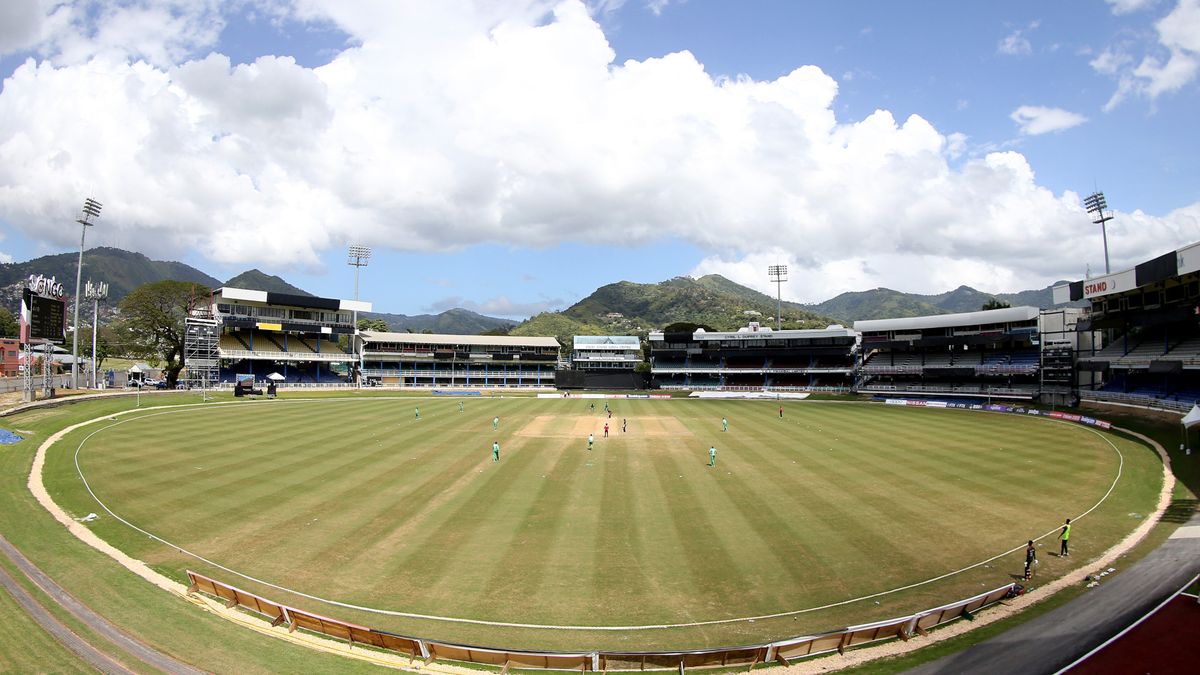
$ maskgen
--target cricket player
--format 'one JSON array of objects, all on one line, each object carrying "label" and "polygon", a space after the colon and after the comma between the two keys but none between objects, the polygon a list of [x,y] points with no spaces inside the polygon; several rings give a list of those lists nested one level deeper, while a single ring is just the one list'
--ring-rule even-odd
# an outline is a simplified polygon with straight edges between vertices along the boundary
[{"label": "cricket player", "polygon": [[493,442],[492,450],[493,462],[498,462],[500,453],[500,447],[498,440]]},{"label": "cricket player", "polygon": [[715,446],[711,446],[709,452],[710,458],[710,462],[709,467],[715,467],[716,450]]},{"label": "cricket player", "polygon": [[493,428],[494,430],[498,430],[499,421],[500,421],[498,416],[495,416],[493,420]]},{"label": "cricket player", "polygon": [[460,400],[458,403],[460,413],[464,412],[464,402]]},{"label": "cricket player", "polygon": [[588,449],[590,452],[593,448],[594,438],[593,434],[589,433],[587,440],[588,445]]},{"label": "cricket player", "polygon": [[421,418],[420,414],[419,407],[415,407],[414,411],[415,413],[415,418],[416,420],[420,420]]},{"label": "cricket player", "polygon": [[723,433],[728,431],[728,422],[726,418],[722,418]]}]

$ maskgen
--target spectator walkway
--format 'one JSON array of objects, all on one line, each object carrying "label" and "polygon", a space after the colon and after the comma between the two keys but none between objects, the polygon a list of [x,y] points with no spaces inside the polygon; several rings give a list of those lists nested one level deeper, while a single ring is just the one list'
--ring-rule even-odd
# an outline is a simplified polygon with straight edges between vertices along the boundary
[{"label": "spectator walkway", "polygon": [[1131,567],[1067,604],[995,637],[909,671],[915,675],[928,675],[946,673],[1001,674],[1014,673],[1031,674],[1056,673],[1144,616],[1200,572],[1200,512],[1196,512],[1167,541]]}]

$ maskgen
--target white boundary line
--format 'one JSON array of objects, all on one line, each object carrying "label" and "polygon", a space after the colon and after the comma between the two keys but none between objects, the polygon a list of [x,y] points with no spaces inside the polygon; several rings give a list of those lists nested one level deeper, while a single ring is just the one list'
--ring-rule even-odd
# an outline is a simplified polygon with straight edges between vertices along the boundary
[{"label": "white boundary line", "polygon": [[[124,525],[182,553],[214,567],[252,582],[301,597],[335,606],[382,615],[456,623],[501,627],[577,631],[628,631],[681,628],[748,622],[793,616],[837,607],[896,593],[936,582],[979,567],[1022,549],[1023,544],[968,566],[925,580],[868,595],[814,607],[763,615],[682,623],[623,626],[556,625],[493,621],[422,614],[362,606],[329,599],[299,591],[248,575],[215,562],[137,526],[112,511],[93,491],[79,465],[78,454],[90,438],[101,432],[131,420],[184,412],[194,412],[197,407],[206,407],[212,404],[187,404],[156,412],[151,412],[96,429],[81,440],[74,453],[74,462],[78,474],[88,492],[104,511]],[[1055,422],[1092,432],[1109,444],[1119,457],[1117,473],[1105,494],[1091,507],[1071,520],[1076,521],[1088,515],[1107,500],[1123,475],[1124,455],[1109,438],[1093,428],[1062,420],[1049,419],[1045,421]],[[417,397],[350,397],[344,398],[284,400],[278,403],[291,403],[357,400],[411,400]],[[1034,539],[1038,542],[1058,530],[1058,526]],[[103,419],[97,418],[84,424]]]},{"label": "white boundary line", "polygon": [[1195,597],[1183,592],[1200,578],[1200,573],[1191,579],[1178,590],[1170,595],[1146,614],[1141,617],[1136,621],[1077,659],[1054,674],[1059,675],[1068,671],[1104,649],[1112,643],[1118,640],[1143,622],[1152,617],[1166,605],[1180,596]]}]

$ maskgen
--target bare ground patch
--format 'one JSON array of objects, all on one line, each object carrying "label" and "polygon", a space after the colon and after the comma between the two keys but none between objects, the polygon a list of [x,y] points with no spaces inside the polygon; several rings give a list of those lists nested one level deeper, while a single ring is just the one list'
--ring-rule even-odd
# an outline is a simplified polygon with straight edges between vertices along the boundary
[{"label": "bare ground patch", "polygon": [[515,433],[517,437],[558,438],[584,438],[590,433],[601,437],[605,423],[609,425],[610,437],[647,438],[690,438],[695,435],[675,417],[667,416],[640,416],[623,418],[627,421],[626,432],[621,431],[622,418],[616,417],[611,418],[601,415],[538,415]]}]

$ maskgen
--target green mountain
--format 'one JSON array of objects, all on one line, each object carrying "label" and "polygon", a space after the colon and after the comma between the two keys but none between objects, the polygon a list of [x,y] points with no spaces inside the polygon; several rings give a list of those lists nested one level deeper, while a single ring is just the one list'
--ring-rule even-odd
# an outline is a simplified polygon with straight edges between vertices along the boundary
[{"label": "green mountain", "polygon": [[261,291],[313,297],[312,294],[292,285],[276,275],[269,275],[257,269],[250,269],[224,282],[224,286]]},{"label": "green mountain", "polygon": [[[277,276],[267,274],[257,269],[248,270],[224,282],[181,262],[152,260],[141,254],[108,247],[99,247],[85,251],[82,275],[84,280],[90,279],[108,282],[110,287],[109,299],[102,305],[102,316],[133,290],[144,284],[169,279],[197,283],[213,289],[223,286],[307,296],[313,295]],[[53,276],[73,294],[78,252],[76,252],[44,256],[24,262],[0,264],[0,305],[19,315],[20,299],[25,280],[31,274]],[[453,309],[439,314],[411,316],[387,314],[366,314],[362,316],[384,319],[393,330],[458,334],[477,334],[485,331],[506,330],[516,325],[516,321],[485,316],[464,309]],[[90,317],[90,310],[82,313]]]},{"label": "green mountain", "polygon": [[[522,323],[510,332],[514,335],[555,335],[567,350],[573,335],[644,334],[677,322],[688,322],[706,325],[718,330],[735,330],[751,321],[759,321],[766,325],[773,325],[777,307],[774,299],[715,274],[696,279],[679,277],[655,284],[645,284],[623,281],[603,286],[582,300],[562,311],[542,313]],[[794,303],[783,303],[783,328],[824,328],[835,321],[805,306]]]},{"label": "green mountain", "polygon": [[[699,278],[679,277],[655,284],[641,284],[623,281],[601,287],[591,295],[561,312],[565,315],[582,323],[604,327],[624,327],[635,332],[644,332],[678,322],[689,322],[711,326],[717,330],[734,330],[750,321],[772,322],[777,310],[774,299],[716,275]],[[783,310],[783,324],[785,328],[822,328],[831,323],[829,318],[807,307],[793,303],[785,303]]]},{"label": "green mountain", "polygon": [[[929,295],[905,293],[885,288],[879,288],[868,291],[843,293],[825,302],[805,306],[810,310],[836,317],[848,323],[858,320],[871,319],[880,319],[977,311],[991,299],[1006,302],[1013,306],[1031,306],[1047,309],[1055,306],[1052,299],[1052,287],[1066,282],[1061,281],[1044,288],[1010,293],[989,294],[965,285],[941,294]],[[1077,302],[1069,306],[1083,306],[1087,303]]]},{"label": "green mountain", "polygon": [[[83,258],[82,279],[85,283],[88,279],[107,282],[109,287],[108,305],[113,306],[136,288],[146,283],[170,279],[194,283],[213,288],[220,287],[220,281],[182,262],[151,260],[142,254],[109,247],[98,247],[86,251]],[[54,277],[66,287],[68,295],[73,294],[79,252],[43,256],[25,262],[0,264],[0,305],[18,313],[24,280],[33,273]]]},{"label": "green mountain", "polygon": [[378,319],[384,320],[393,332],[428,332],[442,334],[475,335],[492,331],[504,332],[516,326],[518,322],[512,320],[487,316],[468,310],[456,308],[437,314],[412,315],[379,313],[362,313],[359,318]]}]

